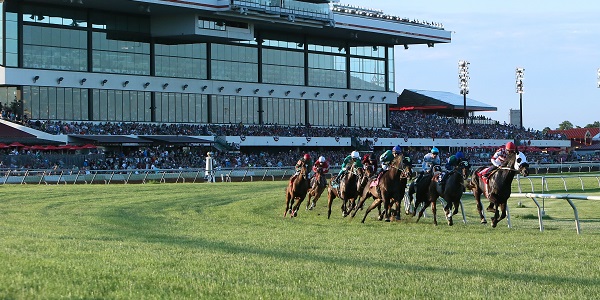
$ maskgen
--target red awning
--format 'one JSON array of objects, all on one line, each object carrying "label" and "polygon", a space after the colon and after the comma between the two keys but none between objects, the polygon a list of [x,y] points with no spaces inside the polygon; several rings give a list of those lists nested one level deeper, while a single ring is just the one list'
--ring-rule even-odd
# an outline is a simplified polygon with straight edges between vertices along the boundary
[{"label": "red awning", "polygon": [[80,147],[82,148],[79,149],[94,149],[98,147],[92,144],[86,144]]},{"label": "red awning", "polygon": [[3,143],[0,143],[0,149],[10,148],[9,147],[9,146]]},{"label": "red awning", "polygon": [[9,143],[9,147],[24,147],[24,145],[18,142],[14,142],[10,144]]}]

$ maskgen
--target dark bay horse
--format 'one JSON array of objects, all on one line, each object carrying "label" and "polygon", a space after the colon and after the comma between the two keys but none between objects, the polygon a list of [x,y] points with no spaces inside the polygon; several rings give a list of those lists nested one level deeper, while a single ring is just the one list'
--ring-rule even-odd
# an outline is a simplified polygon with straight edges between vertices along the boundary
[{"label": "dark bay horse", "polygon": [[323,192],[327,186],[326,178],[324,173],[323,175],[323,170],[320,166],[317,171],[311,180],[310,187],[308,191],[308,200],[306,208],[307,210],[311,210],[315,207],[318,200]]},{"label": "dark bay horse", "polygon": [[[434,223],[437,227],[436,206],[437,200],[439,197],[443,198],[446,203],[444,209],[446,218],[449,226],[453,225],[452,216],[458,213],[461,198],[465,189],[464,181],[470,176],[470,164],[466,161],[462,161],[456,168],[456,169],[448,173],[444,187],[439,183],[439,176],[434,176],[430,183],[428,195],[429,197],[429,204],[431,205],[432,209]],[[429,205],[426,203],[420,211],[416,223],[422,217],[423,213]]]},{"label": "dark bay horse", "polygon": [[363,170],[362,168],[352,165],[347,171],[345,175],[341,178],[340,183],[338,188],[334,188],[330,182],[328,190],[328,219],[330,218],[331,212],[331,208],[333,200],[337,197],[341,198],[343,202],[341,208],[343,217],[347,217],[355,206],[355,202],[359,195],[358,192],[360,183],[358,179],[362,176]]},{"label": "dark bay horse", "polygon": [[370,180],[363,192],[361,197],[361,201],[357,207],[361,207],[366,199],[373,197],[374,201],[367,209],[361,222],[364,223],[369,212],[383,203],[383,210],[379,217],[380,220],[384,218],[386,222],[390,222],[392,207],[396,203],[396,209],[395,216],[396,220],[400,220],[401,200],[403,199],[408,179],[412,177],[412,166],[410,158],[399,155],[390,163],[389,170],[382,174],[376,184],[372,184],[372,180]]},{"label": "dark bay horse", "polygon": [[[488,223],[483,214],[483,208],[481,202],[481,195],[484,194],[486,198],[490,201],[493,206],[494,212],[492,219],[492,227],[496,227],[498,222],[506,217],[506,204],[511,194],[511,188],[514,177],[517,173],[525,177],[529,175],[528,169],[529,165],[525,156],[523,153],[510,153],[502,166],[490,173],[487,187],[478,174],[478,173],[486,167],[479,167],[473,174],[471,178],[471,186],[475,199],[477,208],[482,224]],[[501,210],[501,214],[499,217],[499,210]]]},{"label": "dark bay horse", "polygon": [[309,187],[309,183],[306,177],[307,172],[305,164],[301,169],[299,174],[289,183],[286,189],[286,206],[284,214],[284,218],[289,211],[291,217],[295,217],[302,202],[305,198],[307,194]]}]

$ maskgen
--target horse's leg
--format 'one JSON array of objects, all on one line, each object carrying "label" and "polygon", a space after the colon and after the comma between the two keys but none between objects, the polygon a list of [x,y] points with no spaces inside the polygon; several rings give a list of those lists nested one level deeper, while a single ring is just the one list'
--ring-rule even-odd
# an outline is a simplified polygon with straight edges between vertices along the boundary
[{"label": "horse's leg", "polygon": [[288,190],[286,190],[286,206],[284,214],[284,217],[286,217],[289,210],[291,209],[290,202],[291,195],[288,187]]},{"label": "horse's leg", "polygon": [[[423,206],[421,210],[419,211],[418,216],[416,222],[417,224],[418,222],[423,215],[424,211],[428,208],[429,204],[429,203],[424,202],[426,203],[423,203]],[[416,208],[415,209],[416,211]]]},{"label": "horse's leg", "polygon": [[476,203],[476,207],[478,214],[479,212],[480,219],[480,223],[483,224],[487,224],[487,222],[485,217],[483,214],[483,207],[481,201],[481,195],[482,193],[480,189],[476,186],[473,190],[473,195],[475,199]]},{"label": "horse's leg", "polygon": [[436,211],[437,213],[437,199],[430,199],[432,213],[433,215],[433,221],[435,226],[437,226],[438,225],[437,220]]},{"label": "horse's leg", "polygon": [[307,194],[308,196],[306,207],[306,210],[310,210],[311,209],[310,205],[311,207],[311,199],[313,195],[313,189],[310,189]]},{"label": "horse's leg", "polygon": [[499,221],[499,206],[498,204],[494,202],[494,217],[492,219],[492,226],[494,229],[497,225]]},{"label": "horse's leg", "polygon": [[328,189],[328,213],[327,217],[329,220],[331,213],[332,209],[331,209],[333,201],[336,196],[334,191],[330,189]]},{"label": "horse's leg", "polygon": [[499,205],[501,213],[501,214],[498,221],[500,221],[505,218],[506,218],[507,214],[506,213],[506,209],[507,203],[503,203]]},{"label": "horse's leg", "polygon": [[310,202],[310,197],[309,200],[310,205],[309,210],[311,210],[316,207],[316,204],[321,195],[323,191],[323,189],[317,188],[317,191],[316,189],[314,197],[313,199],[311,204]]},{"label": "horse's leg", "polygon": [[372,196],[372,195],[369,190],[365,189],[362,196],[361,197],[358,205],[353,211],[351,217],[354,218],[359,209],[362,209],[365,201]]},{"label": "horse's leg", "polygon": [[364,223],[369,212],[382,203],[380,199],[374,199],[373,203],[369,206],[365,212],[365,214],[361,222],[362,223]]}]

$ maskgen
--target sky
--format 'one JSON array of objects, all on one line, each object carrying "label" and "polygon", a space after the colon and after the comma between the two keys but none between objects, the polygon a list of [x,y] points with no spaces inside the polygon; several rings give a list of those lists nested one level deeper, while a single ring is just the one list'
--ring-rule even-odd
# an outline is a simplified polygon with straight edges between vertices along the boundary
[{"label": "sky", "polygon": [[466,60],[470,62],[469,98],[497,107],[498,111],[477,113],[498,121],[509,123],[509,109],[519,109],[519,96],[516,92],[515,73],[517,67],[524,67],[523,127],[539,130],[546,128],[557,129],[563,121],[569,121],[576,127],[582,127],[600,120],[600,92],[598,74],[600,66],[600,1],[582,0],[565,1],[549,0],[508,0],[498,1],[464,0],[455,1],[439,0],[408,1],[404,0],[340,0],[340,4],[347,4],[382,10],[386,14],[413,19],[442,23],[445,29],[452,32],[452,43],[437,44],[432,48],[422,45],[412,45],[406,51],[402,45],[395,48],[396,91],[401,93],[403,89],[415,89],[450,92],[460,95],[458,79],[458,60]]}]

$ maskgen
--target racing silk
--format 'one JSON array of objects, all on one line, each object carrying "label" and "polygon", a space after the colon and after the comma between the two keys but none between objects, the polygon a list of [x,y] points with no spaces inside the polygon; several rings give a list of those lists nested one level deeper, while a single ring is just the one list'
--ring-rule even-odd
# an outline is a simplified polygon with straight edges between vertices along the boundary
[{"label": "racing silk", "polygon": [[[352,159],[351,155],[348,155],[344,160],[342,166],[342,170],[346,169],[350,164],[352,164],[353,159]],[[356,167],[358,167],[362,168],[363,166],[360,160],[356,160],[353,165]]]},{"label": "racing silk", "polygon": [[323,174],[327,174],[329,171],[329,166],[327,162],[324,162],[322,163],[318,161],[313,165],[312,169],[315,174],[318,172],[318,168],[321,168]]},{"label": "racing silk", "polygon": [[447,163],[445,164],[445,168],[447,171],[451,171],[454,170],[455,166],[456,168],[460,162],[460,160],[455,157],[457,156],[453,155],[449,157]]},{"label": "racing silk", "polygon": [[300,172],[301,169],[303,165],[305,165],[307,169],[307,172],[309,172],[311,168],[311,162],[309,161],[307,161],[303,158],[301,158],[297,163],[295,167],[295,170],[297,173]]},{"label": "racing silk", "polygon": [[423,171],[427,172],[431,171],[432,167],[437,165],[438,166],[442,165],[441,164],[441,161],[439,155],[436,157],[435,157],[430,153],[429,153],[424,156],[422,166]]},{"label": "racing silk", "polygon": [[389,164],[393,161],[394,157],[394,156],[391,150],[386,150],[385,152],[380,155],[381,167],[384,170],[388,170],[389,168]]},{"label": "racing silk", "polygon": [[508,153],[505,148],[499,148],[492,157],[491,160],[491,162],[494,166],[499,167],[503,164],[507,157]]}]

